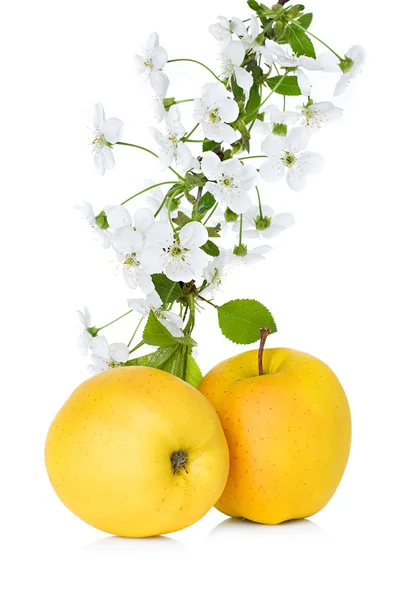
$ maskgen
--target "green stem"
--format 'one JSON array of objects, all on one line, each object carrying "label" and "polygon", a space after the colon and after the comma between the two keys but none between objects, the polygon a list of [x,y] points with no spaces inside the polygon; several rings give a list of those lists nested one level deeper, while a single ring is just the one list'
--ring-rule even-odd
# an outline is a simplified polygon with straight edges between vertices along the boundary
[{"label": "green stem", "polygon": [[283,111],[286,111],[286,97],[284,94],[283,101]]},{"label": "green stem", "polygon": [[128,346],[129,348],[131,344],[139,329],[143,321],[144,321],[144,317],[142,317],[139,321],[132,336],[129,341]]},{"label": "green stem", "polygon": [[204,226],[210,219],[214,213],[218,205],[218,203],[216,202],[212,210],[209,214],[208,216],[203,223]]},{"label": "green stem", "polygon": [[196,99],[193,98],[192,99],[188,99],[180,100],[175,101],[174,104],[178,104],[192,102]]},{"label": "green stem", "polygon": [[254,156],[241,157],[243,158],[239,157],[239,160],[242,161],[250,159],[264,158],[268,158],[267,157],[266,155],[252,155]]},{"label": "green stem", "polygon": [[187,141],[189,143],[202,143],[205,141],[203,140],[195,140],[187,139],[184,141]]},{"label": "green stem", "polygon": [[260,194],[258,187],[256,185],[256,189],[255,187],[257,193],[258,199],[259,211],[259,215],[262,220],[263,218],[262,208]]},{"label": "green stem", "polygon": [[242,243],[243,233],[243,216],[244,215],[240,214],[240,219],[239,236],[239,247]]},{"label": "green stem", "polygon": [[172,59],[168,61],[168,63],[183,62],[191,62],[197,64],[201,66],[210,72],[219,82],[224,83],[217,76],[208,66],[201,62],[196,60],[186,58],[183,58],[179,59]]},{"label": "green stem", "polygon": [[218,305],[217,305],[203,297],[203,296],[198,295],[197,297],[202,301],[203,301],[208,304],[217,309],[218,309]]},{"label": "green stem", "polygon": [[146,343],[143,340],[140,342],[133,348],[129,351],[129,354],[131,354],[135,351],[141,347]]},{"label": "green stem", "polygon": [[175,181],[166,181],[168,182],[164,182],[152,185],[135,194],[120,204],[123,205],[140,195],[150,190],[163,185],[177,184],[179,182]]},{"label": "green stem", "polygon": [[295,26],[300,29],[308,35],[312,37],[318,41],[334,54],[339,60],[340,61],[342,61],[342,57],[337,53],[327,44],[314,34],[312,33],[301,25],[296,21],[291,21],[291,24]]},{"label": "green stem", "polygon": [[193,128],[188,134],[189,135],[184,136],[183,139],[184,143],[186,141],[189,141],[189,137],[194,133],[199,126],[199,123],[197,123]]},{"label": "green stem", "polygon": [[184,333],[187,335],[191,333],[195,325],[195,300],[193,296],[189,295],[187,298],[188,305],[189,311],[189,316],[188,321],[184,330]]},{"label": "green stem", "polygon": [[107,324],[99,328],[98,327],[98,331],[100,331],[113,324],[126,316],[132,312],[134,311],[130,310]]},{"label": "green stem", "polygon": [[[145,151],[157,158],[158,158],[158,155],[154,152],[149,149],[139,145],[129,143],[121,142],[117,142],[116,145],[119,145],[131,147]],[[177,171],[170,166],[167,168],[172,171],[180,180],[185,181],[185,178],[180,175]]]},{"label": "green stem", "polygon": [[280,86],[284,80],[288,75],[288,72],[286,72],[281,78],[264,100],[263,100],[259,106],[259,108],[265,104],[271,96],[272,95],[275,93]]}]

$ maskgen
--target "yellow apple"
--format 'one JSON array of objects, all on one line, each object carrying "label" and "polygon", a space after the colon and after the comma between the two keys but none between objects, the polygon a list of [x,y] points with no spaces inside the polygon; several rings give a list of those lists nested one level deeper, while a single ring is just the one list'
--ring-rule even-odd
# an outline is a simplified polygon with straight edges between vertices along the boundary
[{"label": "yellow apple", "polygon": [[229,460],[227,443],[215,410],[200,392],[171,374],[147,367],[121,367],[102,373],[84,382],[76,389],[57,415],[50,428],[46,443],[46,465],[51,482],[58,496],[71,511],[86,522],[103,531],[125,537],[148,537],[171,532],[187,527],[202,517],[216,503],[224,488],[228,474]]},{"label": "yellow apple", "polygon": [[230,452],[230,473],[225,489],[216,506],[221,512],[234,517],[241,517],[264,524],[276,524],[287,520],[309,517],[323,508],[333,495],[343,475],[349,455],[351,438],[351,419],[347,398],[338,379],[328,366],[316,358],[303,352],[282,348],[265,350],[262,360],[263,374],[259,375],[258,351],[248,351],[219,364],[206,375],[198,388],[215,407],[224,429]]}]

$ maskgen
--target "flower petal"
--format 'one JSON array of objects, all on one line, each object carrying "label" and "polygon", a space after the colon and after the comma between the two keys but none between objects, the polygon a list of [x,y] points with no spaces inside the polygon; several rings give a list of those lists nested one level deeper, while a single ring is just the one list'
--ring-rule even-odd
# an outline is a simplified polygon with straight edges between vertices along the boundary
[{"label": "flower petal", "polygon": [[119,205],[112,207],[106,208],[104,209],[108,222],[110,228],[114,230],[127,226],[131,225],[132,223],[131,215],[124,206]]},{"label": "flower petal", "polygon": [[134,231],[133,227],[129,226],[125,226],[127,227],[122,227],[115,231],[112,236],[112,244],[115,250],[124,254],[129,255],[138,252],[143,246],[143,238],[141,233],[137,231]]},{"label": "flower petal", "polygon": [[298,85],[303,96],[310,96],[311,92],[311,85],[309,80],[305,73],[300,69],[297,69],[297,77]]},{"label": "flower petal", "polygon": [[154,213],[149,208],[143,207],[135,211],[133,218],[134,225],[137,231],[139,231],[144,235],[148,230],[154,223],[155,221],[154,217]]},{"label": "flower petal", "polygon": [[293,154],[296,154],[304,150],[307,146],[310,139],[310,133],[303,128],[297,127],[291,130],[288,134],[286,140],[288,150]]},{"label": "flower petal", "polygon": [[168,60],[168,55],[166,50],[160,46],[158,46],[153,49],[151,57],[152,61],[153,64],[155,69],[162,69],[166,64]]},{"label": "flower petal", "polygon": [[199,248],[207,242],[208,238],[208,232],[206,228],[201,223],[196,221],[192,221],[183,226],[179,233],[180,242],[182,246],[189,249],[194,248]]},{"label": "flower petal", "polygon": [[234,122],[238,118],[239,112],[239,108],[235,100],[227,98],[220,103],[219,108],[219,116],[225,123],[229,123]]},{"label": "flower petal", "polygon": [[236,67],[235,70],[236,82],[245,92],[247,94],[251,87],[253,83],[253,78],[252,74],[245,69],[241,67]]},{"label": "flower petal", "polygon": [[105,336],[101,335],[102,336],[97,336],[93,338],[92,344],[91,349],[92,347],[92,353],[100,357],[106,358],[106,360],[109,356],[109,346],[107,340]]},{"label": "flower petal", "polygon": [[110,118],[105,122],[100,129],[109,143],[114,144],[118,142],[121,139],[123,130],[124,124],[120,119],[114,118]]},{"label": "flower petal", "polygon": [[116,361],[122,363],[127,361],[129,357],[129,350],[126,344],[122,343],[112,343],[109,348],[109,353],[112,358]]},{"label": "flower petal", "polygon": [[173,242],[173,231],[169,223],[156,223],[148,230],[146,237],[146,247],[157,247],[161,248],[170,246]]},{"label": "flower petal", "polygon": [[95,105],[94,112],[94,125],[95,129],[100,129],[103,124],[105,120],[105,115],[104,108],[102,104],[99,103]]},{"label": "flower petal", "polygon": [[277,157],[271,157],[266,161],[264,162],[259,171],[262,179],[268,182],[276,182],[280,180],[284,175],[285,167],[281,159]]},{"label": "flower petal", "polygon": [[244,45],[241,41],[233,40],[225,47],[221,54],[221,58],[230,60],[234,66],[239,67],[242,63],[244,59],[245,55],[245,49]]},{"label": "flower petal", "polygon": [[275,134],[269,134],[263,142],[261,146],[261,151],[271,158],[271,157],[280,158],[284,152],[285,146],[285,141],[283,137],[274,135]]}]

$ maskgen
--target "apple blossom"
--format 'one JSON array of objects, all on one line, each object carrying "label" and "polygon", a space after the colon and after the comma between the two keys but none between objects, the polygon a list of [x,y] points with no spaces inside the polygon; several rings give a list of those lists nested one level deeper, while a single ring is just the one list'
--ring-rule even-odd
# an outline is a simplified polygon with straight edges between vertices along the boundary
[{"label": "apple blossom", "polygon": [[149,315],[150,311],[153,311],[156,316],[174,337],[182,337],[183,333],[182,329],[184,325],[182,318],[170,311],[164,310],[162,308],[162,302],[160,297],[155,290],[153,292],[147,295],[146,299],[141,298],[128,301],[128,306],[134,311],[145,317]]},{"label": "apple blossom", "polygon": [[138,73],[145,73],[148,75],[151,87],[160,99],[164,98],[167,92],[169,84],[169,80],[167,76],[162,70],[167,63],[168,59],[168,55],[165,49],[159,45],[159,37],[157,33],[152,33],[148,39],[145,47],[141,55],[136,55],[135,58],[136,68]]},{"label": "apple blossom", "polygon": [[82,330],[77,340],[77,346],[82,355],[87,355],[92,346],[93,336],[89,333],[88,329],[91,323],[90,313],[87,307],[85,307],[83,312],[79,310],[76,311],[79,319],[82,326]]},{"label": "apple blossom", "polygon": [[168,223],[155,223],[147,232],[145,248],[142,253],[140,259],[142,266],[150,273],[158,273],[164,271],[169,280],[187,282],[202,275],[203,270],[209,262],[209,256],[200,248],[208,241],[208,233],[205,227],[199,222],[190,222],[183,226],[177,235]]},{"label": "apple blossom", "polygon": [[288,134],[286,138],[270,134],[264,141],[262,145],[262,151],[268,156],[268,160],[260,167],[260,175],[266,182],[275,182],[283,178],[287,170],[287,182],[290,188],[296,191],[301,191],[305,186],[307,176],[314,174],[320,171],[322,164],[322,159],[320,155],[314,152],[304,151],[307,146],[310,134],[305,129],[299,128],[294,128]]},{"label": "apple blossom", "polygon": [[[267,205],[262,205],[261,209],[262,213],[260,216],[259,207],[252,207],[244,213],[242,225],[243,237],[245,240],[250,239],[272,239],[287,229],[293,226],[295,222],[294,216],[290,213],[279,213],[275,214],[272,208]],[[240,228],[240,222],[235,222],[232,227],[232,231],[239,232]]]},{"label": "apple blossom", "polygon": [[129,350],[126,344],[120,343],[114,343],[109,345],[106,338],[103,336],[98,336],[93,339],[91,349],[92,353],[91,358],[93,364],[89,365],[88,369],[91,374],[99,373],[114,368],[118,367],[129,359]]},{"label": "apple blossom", "polygon": [[112,150],[112,146],[121,139],[124,122],[116,118],[112,118],[106,119],[104,109],[102,104],[96,104],[94,112],[94,139],[92,143],[93,147],[95,168],[99,174],[104,175],[105,171],[113,168],[115,163]]},{"label": "apple blossom", "polygon": [[345,55],[345,59],[340,63],[340,67],[343,72],[334,90],[334,96],[342,94],[346,89],[350,81],[361,73],[363,69],[366,57],[364,49],[360,46],[355,45],[350,48]]},{"label": "apple blossom", "polygon": [[184,170],[188,170],[193,166],[197,166],[196,161],[193,157],[190,148],[181,140],[186,132],[180,120],[180,112],[178,106],[174,105],[170,107],[165,119],[167,131],[165,135],[155,128],[149,128],[152,134],[159,147],[158,153],[160,168],[163,170],[167,168],[172,164],[174,160],[179,163]]},{"label": "apple blossom", "polygon": [[218,156],[212,152],[208,152],[203,155],[201,166],[203,172],[209,181],[206,183],[206,187],[219,203],[230,208],[233,212],[241,213],[248,209],[251,204],[250,198],[247,191],[253,188],[256,182],[257,176],[257,171],[252,165],[244,165],[236,157],[222,162]]},{"label": "apple blossom", "polygon": [[311,92],[311,85],[308,78],[303,69],[314,71],[315,70],[321,70],[322,68],[318,61],[316,59],[306,56],[298,56],[292,52],[291,47],[287,45],[281,45],[272,40],[266,39],[265,46],[264,56],[267,57],[270,63],[277,62],[280,66],[288,68],[295,68],[298,82],[302,95],[309,96]]},{"label": "apple blossom", "polygon": [[229,93],[223,84],[219,83],[212,83],[205,85],[202,91],[202,97],[194,100],[194,111],[193,115],[195,120],[202,125],[203,133],[209,139],[221,143],[232,143],[237,140],[237,135],[235,131],[228,123],[234,122],[237,118],[239,114],[239,110],[238,105],[235,100],[231,98]]},{"label": "apple blossom", "polygon": [[243,42],[234,40],[229,43],[224,49],[221,54],[222,70],[222,78],[228,81],[233,75],[236,79],[237,85],[240,86],[247,95],[253,83],[253,75],[241,66],[245,56],[245,47]]},{"label": "apple blossom", "polygon": [[343,114],[343,109],[337,107],[331,102],[324,102],[312,103],[312,102],[300,107],[298,107],[301,112],[302,117],[300,123],[300,125],[311,131],[318,131],[324,126],[341,118]]}]

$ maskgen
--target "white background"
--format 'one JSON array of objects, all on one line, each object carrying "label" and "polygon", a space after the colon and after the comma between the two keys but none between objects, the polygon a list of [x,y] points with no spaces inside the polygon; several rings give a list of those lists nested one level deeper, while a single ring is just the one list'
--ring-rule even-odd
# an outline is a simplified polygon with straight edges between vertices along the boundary
[{"label": "white background", "polygon": [[[150,145],[150,95],[142,79],[135,76],[133,59],[150,31],[157,30],[172,59],[184,56],[200,59],[216,68],[217,45],[206,30],[218,14],[246,18],[249,13],[243,0],[168,1],[90,0],[19,2],[7,4],[1,23],[2,96],[1,154],[2,336],[1,500],[2,506],[3,596],[9,600],[31,597],[66,599],[148,598],[313,598],[406,598],[402,553],[405,548],[405,493],[406,351],[405,284],[406,230],[404,101],[399,95],[405,79],[401,45],[407,15],[404,3],[308,0],[306,7],[316,13],[312,30],[343,53],[356,42],[365,46],[369,59],[364,73],[337,102],[346,109],[344,119],[314,140],[313,147],[325,155],[325,170],[298,196],[281,184],[264,188],[264,195],[275,208],[294,212],[297,226],[278,240],[266,264],[241,274],[231,273],[220,300],[249,295],[263,301],[273,312],[280,330],[268,343],[305,350],[323,359],[334,369],[346,389],[353,413],[354,435],[351,457],[345,477],[331,503],[311,520],[272,527],[229,521],[213,509],[201,522],[172,536],[147,540],[126,540],[110,537],[82,523],[59,502],[46,478],[42,450],[49,423],[76,385],[86,377],[86,361],[75,352],[78,327],[74,310],[88,304],[97,326],[124,312],[130,294],[112,261],[90,240],[90,232],[72,208],[85,199],[101,209],[106,203],[118,203],[142,188],[144,177],[160,178],[152,158],[133,149],[116,148],[117,167],[103,178],[94,175],[90,146],[93,103],[103,102],[108,116],[117,116],[126,122],[125,140]],[[199,362],[205,372],[218,361],[240,351],[220,335],[213,312],[202,314],[196,335],[200,343]],[[170,92],[182,98],[197,95],[208,74],[196,65],[169,65],[167,71],[174,82]],[[113,330],[110,341],[127,341],[128,330]]]}]

